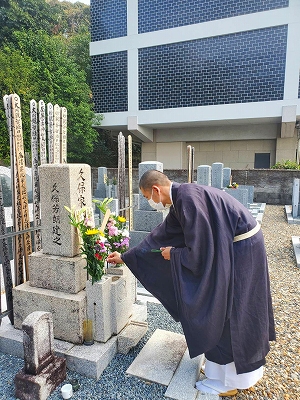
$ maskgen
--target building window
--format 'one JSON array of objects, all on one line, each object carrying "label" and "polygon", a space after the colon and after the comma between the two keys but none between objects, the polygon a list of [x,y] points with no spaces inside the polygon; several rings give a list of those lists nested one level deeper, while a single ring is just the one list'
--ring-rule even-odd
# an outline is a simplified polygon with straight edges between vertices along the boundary
[{"label": "building window", "polygon": [[255,153],[255,155],[254,168],[259,169],[269,169],[270,167],[270,153]]}]

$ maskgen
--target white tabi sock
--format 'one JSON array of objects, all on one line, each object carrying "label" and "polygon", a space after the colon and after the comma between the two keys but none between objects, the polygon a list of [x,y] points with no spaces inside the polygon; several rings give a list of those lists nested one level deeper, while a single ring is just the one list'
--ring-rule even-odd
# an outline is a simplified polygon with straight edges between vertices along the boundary
[{"label": "white tabi sock", "polygon": [[204,379],[202,382],[203,385],[212,389],[213,389],[219,393],[222,393],[236,389],[235,387],[226,386],[219,380],[210,379],[208,378],[209,379]]},{"label": "white tabi sock", "polygon": [[216,394],[218,394],[221,393],[213,389],[203,385],[202,382],[203,381],[200,381],[196,382],[196,389],[203,393]]}]

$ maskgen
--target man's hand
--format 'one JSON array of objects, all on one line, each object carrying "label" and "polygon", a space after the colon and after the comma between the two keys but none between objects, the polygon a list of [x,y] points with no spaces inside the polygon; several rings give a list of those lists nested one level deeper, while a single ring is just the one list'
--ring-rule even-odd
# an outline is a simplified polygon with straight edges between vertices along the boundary
[{"label": "man's hand", "polygon": [[107,262],[115,264],[122,264],[124,263],[122,259],[121,258],[121,254],[115,251],[116,252],[111,253],[107,258]]},{"label": "man's hand", "polygon": [[161,254],[165,260],[170,260],[170,251],[173,247],[171,246],[167,246],[169,247],[161,247],[160,250],[162,251]]}]

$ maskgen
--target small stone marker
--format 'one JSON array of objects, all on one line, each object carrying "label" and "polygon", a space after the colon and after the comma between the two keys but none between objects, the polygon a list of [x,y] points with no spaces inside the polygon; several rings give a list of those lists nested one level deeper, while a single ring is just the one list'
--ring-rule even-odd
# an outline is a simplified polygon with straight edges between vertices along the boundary
[{"label": "small stone marker", "polygon": [[37,311],[30,314],[24,321],[22,326],[23,332],[24,361],[25,365],[23,369],[18,372],[15,377],[15,394],[18,399],[23,400],[46,400],[50,394],[59,384],[65,380],[66,376],[66,359],[54,355],[53,346],[54,340],[52,314],[47,312]]}]

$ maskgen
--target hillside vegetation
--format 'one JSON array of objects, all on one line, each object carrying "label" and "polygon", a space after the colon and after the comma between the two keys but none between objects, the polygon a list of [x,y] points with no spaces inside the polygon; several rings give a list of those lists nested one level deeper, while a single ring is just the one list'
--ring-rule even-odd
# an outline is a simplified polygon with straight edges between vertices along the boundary
[{"label": "hillside vegetation", "polygon": [[[92,128],[92,121],[94,117],[91,87],[91,63],[89,53],[90,31],[90,7],[79,2],[73,4],[67,1],[61,2],[57,0],[0,0],[0,88],[2,97],[6,94],[17,93],[21,100],[25,152],[30,152],[30,100],[49,102],[66,107],[68,112],[68,162],[85,162],[95,166],[99,166],[99,156],[101,159],[100,164],[110,167],[116,166],[115,145],[108,136],[98,134],[96,130]],[[0,159],[3,164],[9,164],[9,140],[4,107],[0,106]]]}]

